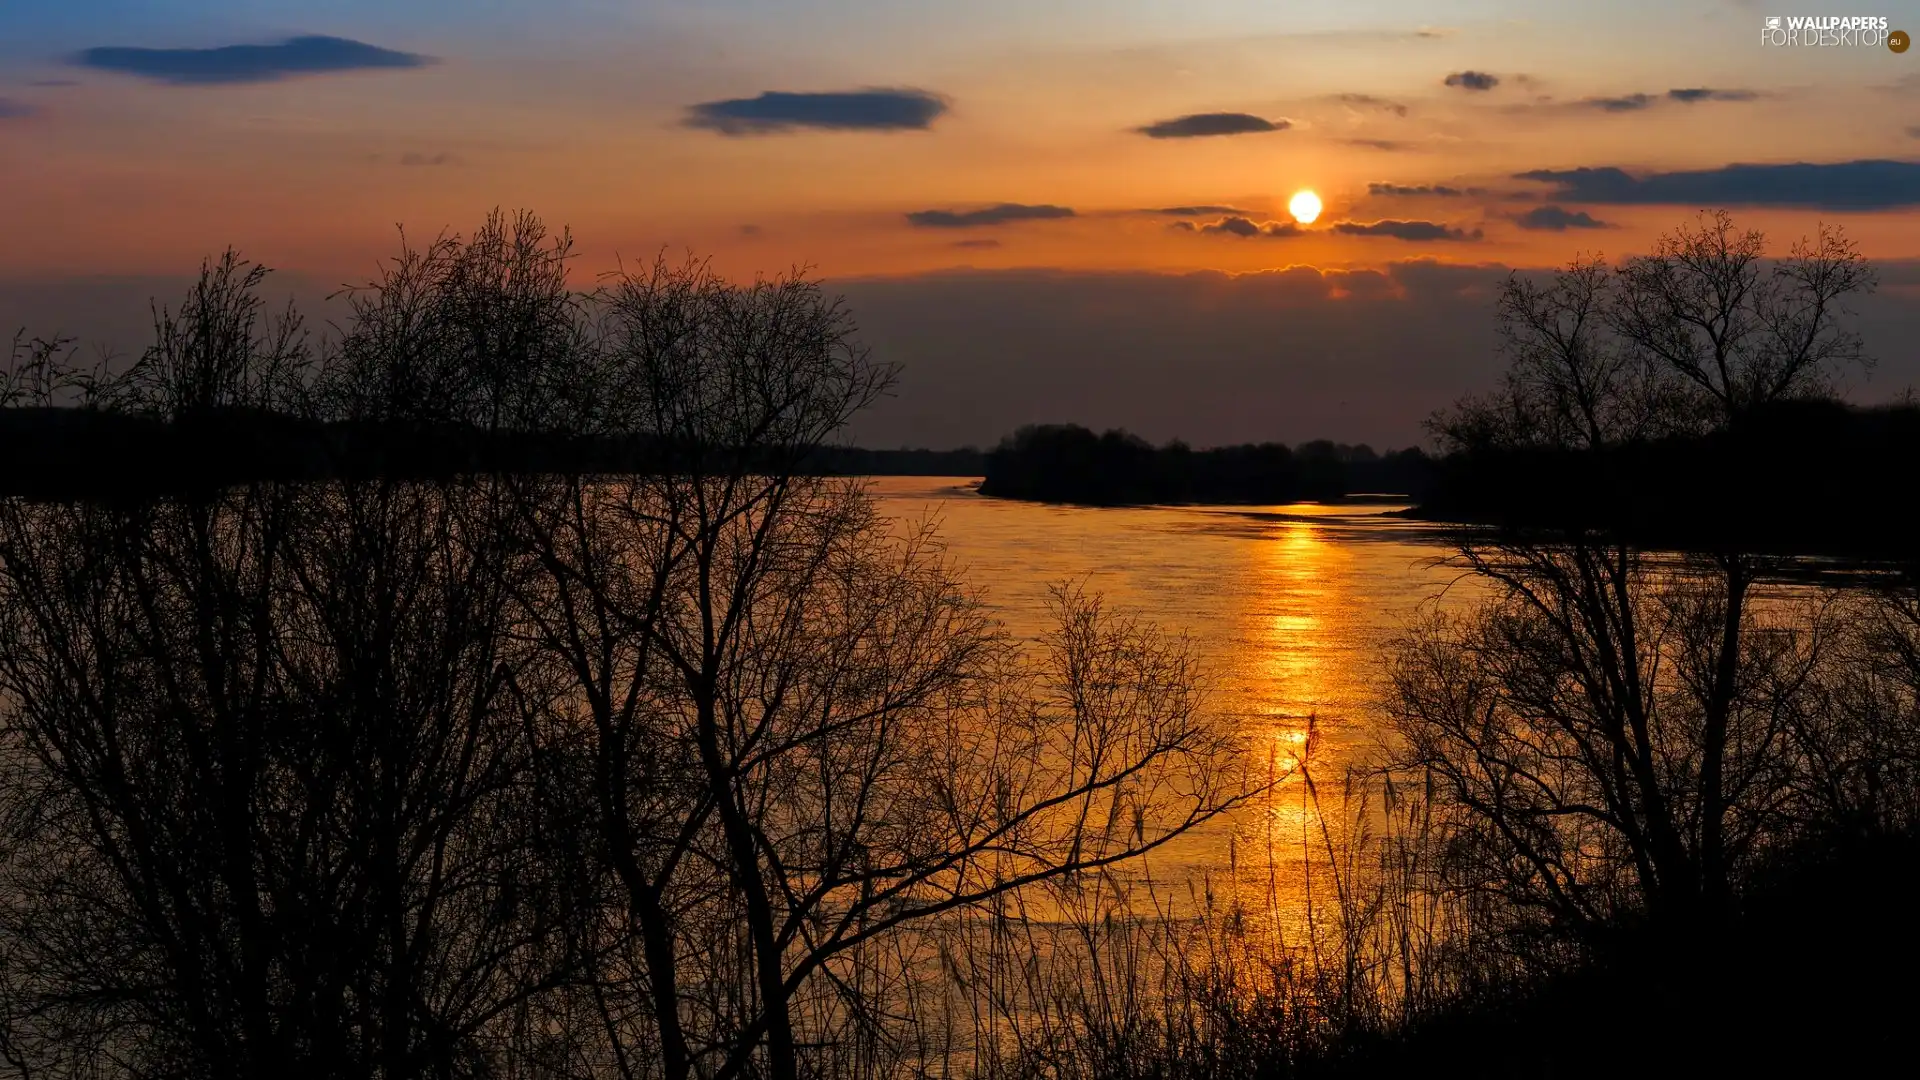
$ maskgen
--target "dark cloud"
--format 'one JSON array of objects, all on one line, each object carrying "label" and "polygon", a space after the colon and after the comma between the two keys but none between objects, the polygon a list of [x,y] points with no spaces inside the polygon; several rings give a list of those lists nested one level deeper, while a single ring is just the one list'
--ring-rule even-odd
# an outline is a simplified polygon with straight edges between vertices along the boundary
[{"label": "dark cloud", "polygon": [[1178,437],[1201,446],[1272,440],[1295,442],[1318,437],[1400,447],[1422,439],[1421,421],[1434,409],[1490,385],[1500,369],[1490,305],[1503,268],[1402,266],[1349,272],[1301,267],[1250,274],[985,270],[828,282],[848,303],[875,355],[903,364],[895,394],[855,420],[851,437],[863,445],[988,445],[1024,423],[1064,422],[1131,429],[1156,442]]},{"label": "dark cloud", "polygon": [[0,96],[0,120],[29,117],[35,114],[36,110],[28,104]]},{"label": "dark cloud", "polygon": [[1444,80],[1444,85],[1474,91],[1487,91],[1497,86],[1500,80],[1496,75],[1469,70],[1448,74]]},{"label": "dark cloud", "polygon": [[1292,125],[1286,120],[1270,120],[1250,114],[1222,112],[1192,114],[1139,127],[1134,130],[1151,138],[1160,139],[1204,137],[1283,131]]},{"label": "dark cloud", "polygon": [[1270,222],[1258,223],[1245,216],[1228,216],[1214,223],[1200,226],[1184,221],[1175,223],[1172,227],[1178,230],[1203,234],[1222,234],[1245,238],[1260,237],[1284,239],[1302,235],[1304,231],[1295,223]]},{"label": "dark cloud", "polygon": [[415,152],[409,152],[402,155],[400,162],[403,166],[439,166],[457,163],[457,159],[451,154],[444,152],[439,152],[430,154]]},{"label": "dark cloud", "polygon": [[958,228],[996,225],[1019,221],[1057,219],[1074,217],[1075,213],[1071,208],[1052,205],[1033,205],[1005,203],[972,211],[930,210],[908,213],[905,218],[912,226],[936,228]]},{"label": "dark cloud", "polygon": [[1594,229],[1611,227],[1607,223],[1594,218],[1585,211],[1570,211],[1555,205],[1544,205],[1517,216],[1514,221],[1523,229],[1539,231],[1565,231],[1570,228]]},{"label": "dark cloud", "polygon": [[747,237],[757,237],[763,234],[763,228],[757,224],[748,223],[740,225],[738,230],[740,235]]},{"label": "dark cloud", "polygon": [[435,62],[427,56],[391,50],[343,38],[320,36],[303,36],[268,45],[238,45],[209,48],[96,47],[73,56],[72,64],[175,84],[224,84],[270,82],[291,76],[377,69],[418,68]]},{"label": "dark cloud", "polygon": [[1910,138],[1920,139],[1920,124],[1906,127],[1905,132]]},{"label": "dark cloud", "polygon": [[1368,187],[1369,195],[1389,197],[1424,197],[1428,196],[1449,197],[1473,196],[1484,194],[1481,188],[1457,188],[1441,185],[1420,185],[1414,186],[1402,185],[1386,182],[1371,182]]},{"label": "dark cloud", "polygon": [[1408,149],[1410,144],[1396,140],[1364,138],[1351,138],[1346,140],[1347,144],[1366,148],[1385,151],[1399,151]]},{"label": "dark cloud", "polygon": [[1920,163],[1888,160],[1861,160],[1841,163],[1733,164],[1714,169],[1653,173],[1636,177],[1617,167],[1580,168],[1569,170],[1535,170],[1515,175],[1517,179],[1535,180],[1554,185],[1554,197],[1573,202],[1620,205],[1741,206],[1799,207],[1840,211],[1861,211],[1920,206]]},{"label": "dark cloud", "polygon": [[1608,112],[1624,112],[1644,110],[1655,100],[1644,92],[1615,97],[1597,97],[1584,99],[1577,104],[1582,106]]},{"label": "dark cloud", "polygon": [[1155,209],[1147,212],[1166,216],[1187,217],[1221,215],[1230,215],[1247,216],[1252,212],[1228,206],[1210,205],[1197,205],[1193,206],[1178,206]]},{"label": "dark cloud", "polygon": [[27,85],[35,87],[52,88],[58,88],[73,87],[81,84],[76,80],[63,78],[44,78],[30,81]]},{"label": "dark cloud", "polygon": [[[1410,261],[1348,272],[1300,267],[1250,274],[1119,271],[978,270],[827,280],[829,294],[844,295],[875,358],[904,365],[895,393],[856,417],[849,437],[861,445],[987,446],[1023,423],[1067,421],[1133,430],[1156,442],[1180,436],[1198,445],[1325,437],[1383,448],[1421,439],[1421,422],[1434,409],[1493,386],[1502,371],[1492,305],[1509,266]],[[190,274],[148,278],[0,278],[0,326],[42,335],[81,332],[84,359],[102,347],[129,363],[152,341],[151,300],[177,304],[195,280]],[[1920,261],[1876,260],[1882,288],[1853,302],[1850,322],[1880,363],[1850,394],[1858,401],[1885,401],[1920,380],[1920,297]],[[263,297],[271,308],[295,298],[313,326],[350,315],[331,275],[303,278],[286,269],[270,276]]]},{"label": "dark cloud", "polygon": [[1004,246],[1001,240],[989,238],[977,238],[954,241],[951,245],[956,248],[971,249],[996,249]]},{"label": "dark cloud", "polygon": [[1343,93],[1332,96],[1332,100],[1360,109],[1371,109],[1389,112],[1402,117],[1408,115],[1409,110],[1407,105],[1372,95],[1359,93]]},{"label": "dark cloud", "polygon": [[761,135],[804,129],[852,131],[925,130],[950,107],[943,96],[922,90],[877,88],[843,92],[817,93],[762,92],[758,97],[707,102],[690,106],[684,125],[732,136]]},{"label": "dark cloud", "polygon": [[1474,241],[1482,238],[1482,230],[1476,229],[1471,232],[1430,221],[1389,219],[1369,223],[1341,222],[1333,226],[1334,231],[1349,235],[1390,237],[1406,241]]},{"label": "dark cloud", "polygon": [[1759,96],[1756,92],[1748,90],[1723,90],[1707,88],[1683,88],[1667,90],[1667,97],[1673,100],[1689,104],[1704,101],[1753,101]]}]

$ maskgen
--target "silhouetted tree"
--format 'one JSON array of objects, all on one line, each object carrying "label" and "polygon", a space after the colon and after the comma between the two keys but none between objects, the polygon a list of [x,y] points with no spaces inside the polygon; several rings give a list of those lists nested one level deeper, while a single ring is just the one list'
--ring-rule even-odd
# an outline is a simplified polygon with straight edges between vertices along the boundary
[{"label": "silhouetted tree", "polygon": [[[567,287],[568,242],[528,216],[493,215],[475,235],[409,248],[350,298],[341,333],[316,345],[290,313],[267,320],[258,293],[265,272],[232,254],[208,264],[182,307],[156,310],[156,342],[128,371],[80,378],[31,345],[3,389],[39,403],[71,384],[105,416],[139,417],[202,440],[194,475],[105,497],[0,502],[0,1052],[22,1070],[66,1075],[197,1076],[768,1075],[787,1078],[878,1058],[893,1037],[888,996],[914,983],[934,931],[1026,886],[1087,875],[1152,849],[1250,795],[1235,739],[1200,714],[1186,648],[1065,591],[1056,636],[1030,653],[999,632],[927,535],[900,535],[858,484],[813,474],[821,451],[894,377],[856,343],[846,311],[802,275],[737,286],[696,264],[618,275],[588,295]],[[601,476],[474,455],[532,435],[621,445],[644,467]],[[255,443],[222,440],[269,425],[298,428],[311,471],[248,470]],[[1125,455],[1145,445],[1118,436],[1095,443]]]},{"label": "silhouetted tree", "polygon": [[1195,715],[1188,659],[1140,628],[1114,622],[1084,597],[1062,596],[1063,629],[1047,664],[1029,676],[926,538],[892,536],[859,486],[801,473],[799,466],[892,379],[855,344],[844,312],[801,277],[734,287],[698,266],[659,266],[604,289],[596,420],[670,448],[673,467],[642,477],[560,479],[525,488],[524,537],[546,572],[525,599],[527,618],[577,690],[548,728],[571,735],[605,870],[613,936],[599,947],[595,1002],[625,1074],[798,1076],[805,1055],[878,1036],[874,993],[887,936],[924,919],[970,910],[1009,890],[1129,859],[1229,807],[1250,789],[1229,770],[1234,743]]},{"label": "silhouetted tree", "polygon": [[[1639,909],[1682,926],[1717,920],[1726,911],[1741,868],[1779,832],[1795,727],[1821,642],[1819,613],[1754,607],[1753,587],[1767,567],[1734,529],[1716,530],[1697,554],[1656,560],[1638,544],[1632,519],[1636,483],[1648,481],[1622,449],[1666,434],[1726,430],[1773,402],[1822,393],[1835,366],[1861,360],[1857,338],[1838,324],[1846,296],[1872,286],[1871,271],[1836,229],[1767,266],[1760,234],[1737,232],[1726,214],[1711,214],[1662,238],[1651,253],[1610,268],[1601,260],[1577,260],[1545,286],[1511,277],[1497,307],[1509,369],[1503,388],[1438,419],[1435,431],[1453,451],[1550,451],[1581,467],[1562,476],[1563,510],[1460,533],[1460,565],[1494,589],[1483,607],[1424,626],[1403,645],[1393,671],[1398,720],[1410,763],[1431,771],[1456,809],[1462,867],[1518,911],[1545,911],[1550,925],[1580,932]],[[1726,460],[1720,472],[1691,477],[1704,498],[1738,478],[1739,460]]]}]

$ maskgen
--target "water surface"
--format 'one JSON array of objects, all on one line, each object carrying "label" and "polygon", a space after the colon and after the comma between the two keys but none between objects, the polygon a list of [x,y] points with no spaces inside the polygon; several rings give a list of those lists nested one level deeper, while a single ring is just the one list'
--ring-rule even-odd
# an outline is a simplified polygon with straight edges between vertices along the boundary
[{"label": "water surface", "polygon": [[[973,490],[978,478],[882,477],[870,481],[885,515],[907,522],[933,521],[953,558],[1013,632],[1029,636],[1045,631],[1049,587],[1075,581],[1168,630],[1189,634],[1209,677],[1208,707],[1238,722],[1257,748],[1265,742],[1284,761],[1303,743],[1310,717],[1316,725],[1315,776],[1336,785],[1344,765],[1363,759],[1376,742],[1383,647],[1424,605],[1453,599],[1475,588],[1439,562],[1449,551],[1433,527],[1389,514],[1401,506],[1296,504],[1269,506],[1109,508],[1061,506],[981,497]],[[1283,786],[1270,801],[1156,859],[1161,878],[1226,869],[1228,862],[1268,857],[1290,868],[1281,890],[1297,894],[1303,841],[1311,841],[1318,827],[1297,783]]]}]

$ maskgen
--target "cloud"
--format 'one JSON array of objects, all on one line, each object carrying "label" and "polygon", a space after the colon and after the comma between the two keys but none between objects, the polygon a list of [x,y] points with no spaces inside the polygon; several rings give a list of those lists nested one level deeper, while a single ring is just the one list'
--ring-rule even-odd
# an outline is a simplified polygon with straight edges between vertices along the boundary
[{"label": "cloud", "polygon": [[996,249],[1004,246],[1001,240],[989,238],[976,238],[960,240],[952,242],[951,246],[956,248],[971,249]]},{"label": "cloud", "polygon": [[1553,184],[1553,196],[1566,201],[1618,205],[1644,205],[1801,207],[1841,211],[1863,211],[1920,206],[1920,163],[1888,160],[1859,160],[1839,163],[1735,164],[1704,170],[1651,173],[1636,177],[1617,167],[1586,167],[1569,170],[1542,169],[1516,174],[1515,178]]},{"label": "cloud", "polygon": [[1500,368],[1490,307],[1504,268],[1394,265],[1382,270],[1324,271],[1308,266],[1244,274],[1118,271],[974,270],[829,282],[859,321],[866,344],[904,366],[894,395],[855,419],[851,437],[862,445],[986,446],[1024,423],[1066,422],[1131,429],[1156,442],[1179,437],[1199,446],[1275,440],[1291,443],[1323,437],[1387,448],[1421,440],[1421,422],[1433,409],[1492,383]]},{"label": "cloud", "polygon": [[1206,205],[1168,207],[1151,210],[1146,212],[1161,215],[1183,217],[1206,216],[1220,214],[1246,216],[1252,212],[1228,206]]},{"label": "cloud", "polygon": [[172,84],[227,84],[272,82],[291,76],[364,70],[416,68],[435,63],[432,57],[391,50],[347,39],[323,36],[303,36],[268,45],[239,45],[205,48],[98,47],[85,50],[70,59],[73,64],[98,70],[131,75]]},{"label": "cloud", "polygon": [[1577,104],[1582,106],[1608,112],[1619,112],[1638,111],[1646,108],[1655,100],[1644,92],[1614,97],[1597,97],[1584,99]]},{"label": "cloud", "polygon": [[1331,99],[1358,109],[1370,109],[1388,112],[1403,117],[1408,115],[1409,110],[1407,105],[1372,95],[1360,93],[1342,93],[1333,95]]},{"label": "cloud", "polygon": [[429,154],[414,152],[409,152],[402,155],[399,163],[404,166],[439,166],[457,163],[457,159],[451,154],[444,152]]},{"label": "cloud", "polygon": [[1409,148],[1410,144],[1403,141],[1383,139],[1363,138],[1352,138],[1345,140],[1348,144],[1365,148],[1386,151],[1401,151]]},{"label": "cloud", "polygon": [[1157,122],[1134,129],[1138,133],[1157,139],[1186,138],[1284,131],[1292,125],[1286,119],[1270,120],[1250,114],[1223,112],[1194,114]]},{"label": "cloud", "polygon": [[1717,89],[1705,87],[1668,89],[1664,94],[1636,93],[1596,96],[1567,101],[1556,101],[1549,97],[1542,97],[1530,104],[1516,104],[1509,107],[1511,111],[1524,112],[1542,108],[1552,110],[1598,111],[1613,113],[1639,112],[1666,103],[1690,105],[1706,102],[1746,102],[1758,100],[1763,96],[1757,91],[1741,89]]},{"label": "cloud", "polygon": [[1449,197],[1473,196],[1483,194],[1483,190],[1479,188],[1457,188],[1441,185],[1426,185],[1410,186],[1384,182],[1373,182],[1368,185],[1368,195],[1390,197],[1424,197],[1428,196]]},{"label": "cloud", "polygon": [[1224,218],[1217,222],[1196,227],[1193,223],[1185,221],[1177,222],[1171,227],[1177,230],[1202,234],[1223,234],[1244,238],[1259,237],[1285,239],[1302,235],[1304,231],[1295,223],[1269,222],[1257,223],[1247,217],[1237,215]]},{"label": "cloud", "polygon": [[1018,221],[1070,218],[1076,215],[1071,208],[1061,206],[1003,203],[994,206],[968,211],[930,210],[907,213],[906,220],[913,226],[931,228],[959,228],[998,225]]},{"label": "cloud", "polygon": [[1346,235],[1391,237],[1405,241],[1473,241],[1481,239],[1483,233],[1478,228],[1471,232],[1430,221],[1389,219],[1369,223],[1341,222],[1334,225],[1333,230]]},{"label": "cloud", "polygon": [[689,107],[685,126],[714,131],[728,136],[761,135],[804,129],[843,131],[884,131],[925,130],[951,107],[944,97],[925,90],[874,88],[854,91],[821,93],[764,92],[756,97],[705,102]]},{"label": "cloud", "polygon": [[1667,91],[1667,97],[1673,100],[1689,104],[1704,101],[1753,101],[1760,95],[1750,90],[1721,90],[1704,88],[1689,88],[1671,89]]},{"label": "cloud", "polygon": [[1496,75],[1469,70],[1448,74],[1444,80],[1444,85],[1474,91],[1487,91],[1497,86],[1500,80]]},{"label": "cloud", "polygon": [[1570,211],[1555,205],[1543,205],[1518,216],[1514,219],[1520,227],[1527,230],[1563,232],[1570,228],[1595,229],[1612,227],[1607,223],[1596,219],[1583,211]]},{"label": "cloud", "polygon": [[8,98],[0,97],[0,120],[29,117],[35,115],[36,111],[31,105]]},{"label": "cloud", "polygon": [[27,85],[34,87],[57,88],[74,87],[80,85],[78,80],[63,78],[46,78],[28,81]]},{"label": "cloud", "polygon": [[1906,127],[1905,132],[1910,138],[1920,139],[1920,124]]},{"label": "cloud", "polygon": [[763,234],[763,230],[761,226],[757,224],[747,223],[739,226],[738,231],[741,236],[746,237],[757,237]]}]

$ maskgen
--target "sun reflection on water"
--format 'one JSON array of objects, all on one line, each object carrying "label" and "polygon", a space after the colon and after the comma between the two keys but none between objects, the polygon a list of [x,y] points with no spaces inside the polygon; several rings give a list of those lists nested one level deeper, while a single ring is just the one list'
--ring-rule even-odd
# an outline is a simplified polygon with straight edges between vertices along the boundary
[{"label": "sun reflection on water", "polygon": [[[1115,872],[1170,883],[1205,874],[1221,893],[1230,877],[1241,904],[1291,941],[1304,929],[1309,891],[1316,905],[1327,899],[1324,844],[1345,834],[1341,775],[1371,744],[1381,643],[1417,606],[1439,594],[1447,579],[1431,565],[1439,550],[1412,523],[1380,515],[1378,507],[1298,505],[1250,507],[1075,508],[980,498],[953,479],[885,478],[875,482],[886,513],[911,521],[935,513],[951,554],[1016,634],[1025,637],[1045,630],[1047,586],[1072,579],[1171,632],[1188,634],[1214,677],[1207,706],[1240,727],[1252,751],[1267,760],[1248,763],[1285,779],[1255,805],[1155,852],[1148,867]],[[1307,760],[1327,820],[1322,821],[1300,765]]]}]

